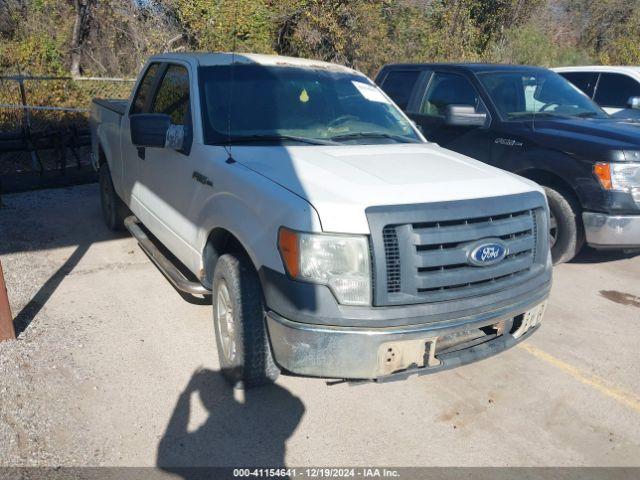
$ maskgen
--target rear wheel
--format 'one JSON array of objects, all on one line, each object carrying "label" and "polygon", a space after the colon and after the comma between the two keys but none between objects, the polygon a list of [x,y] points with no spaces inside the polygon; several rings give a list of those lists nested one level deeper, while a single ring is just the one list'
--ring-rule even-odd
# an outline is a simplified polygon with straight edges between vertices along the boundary
[{"label": "rear wheel", "polygon": [[124,227],[124,220],[127,216],[129,212],[127,207],[117,194],[114,188],[108,164],[104,162],[99,169],[99,178],[101,201],[102,212],[105,223],[111,230],[122,230]]},{"label": "rear wheel", "polygon": [[549,204],[550,212],[549,238],[553,263],[558,264],[564,263],[571,260],[580,250],[584,243],[584,231],[581,218],[582,210],[577,200],[571,193],[559,188],[544,186]]},{"label": "rear wheel", "polygon": [[212,294],[213,313],[217,347],[222,373],[232,386],[251,387],[271,383],[279,376],[279,370],[273,359],[264,317],[264,309],[261,286],[256,272],[246,255],[240,254],[225,254],[218,259],[214,274]]}]

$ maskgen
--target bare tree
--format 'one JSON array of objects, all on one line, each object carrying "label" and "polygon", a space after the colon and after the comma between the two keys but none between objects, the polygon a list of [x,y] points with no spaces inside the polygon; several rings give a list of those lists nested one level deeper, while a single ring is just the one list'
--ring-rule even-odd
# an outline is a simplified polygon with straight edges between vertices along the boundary
[{"label": "bare tree", "polygon": [[76,15],[71,40],[71,59],[70,72],[72,76],[81,76],[81,70],[82,48],[85,40],[88,36],[90,31],[91,17],[91,11],[95,4],[95,0],[73,0]]}]

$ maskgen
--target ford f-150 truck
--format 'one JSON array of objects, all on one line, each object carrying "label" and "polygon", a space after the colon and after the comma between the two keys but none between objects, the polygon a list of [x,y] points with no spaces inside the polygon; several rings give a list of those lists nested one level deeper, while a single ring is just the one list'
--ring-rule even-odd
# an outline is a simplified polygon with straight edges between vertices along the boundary
[{"label": "ford f-150 truck", "polygon": [[640,249],[640,132],[637,126],[613,120],[585,95],[558,74],[544,68],[513,65],[469,64],[399,64],[384,66],[375,80],[408,114],[422,129],[427,139],[447,148],[536,181],[545,187],[551,212],[551,250],[555,264],[569,261],[578,253],[584,243],[599,249]]},{"label": "ford f-150 truck", "polygon": [[249,386],[272,381],[281,370],[301,375],[343,379],[385,380],[450,368],[492,355],[528,337],[541,322],[552,279],[548,237],[548,208],[543,190],[535,183],[426,142],[414,125],[380,89],[361,73],[339,65],[285,57],[242,54],[179,54],[154,55],[143,69],[129,101],[93,100],[91,116],[94,162],[99,172],[102,207],[106,224],[115,230],[125,224],[154,262],[180,291],[211,296],[218,351],[222,371],[231,383]]}]

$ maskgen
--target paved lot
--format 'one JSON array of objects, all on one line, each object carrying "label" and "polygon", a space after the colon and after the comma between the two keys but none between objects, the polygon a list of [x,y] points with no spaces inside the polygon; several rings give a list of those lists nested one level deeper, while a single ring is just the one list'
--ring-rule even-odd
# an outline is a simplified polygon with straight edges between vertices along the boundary
[{"label": "paved lot", "polygon": [[241,393],[228,391],[219,375],[209,306],[186,302],[169,284],[128,236],[111,234],[101,223],[97,185],[4,196],[5,208],[0,209],[0,252],[15,316],[22,332],[20,341],[0,344],[0,464],[129,465],[205,464],[224,465],[252,464],[421,466],[426,465],[600,465],[640,466],[640,376],[638,368],[640,335],[640,256],[587,251],[572,263],[556,268],[553,292],[543,328],[526,343],[489,360],[447,372],[384,385],[327,385],[323,380],[283,377],[272,387]]}]

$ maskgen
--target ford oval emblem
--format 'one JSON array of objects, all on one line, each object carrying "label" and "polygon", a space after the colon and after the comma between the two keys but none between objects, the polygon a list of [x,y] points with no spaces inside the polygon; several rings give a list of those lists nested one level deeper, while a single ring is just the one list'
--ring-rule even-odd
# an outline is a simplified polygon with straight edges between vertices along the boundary
[{"label": "ford oval emblem", "polygon": [[470,264],[477,266],[488,266],[493,265],[503,260],[508,253],[508,247],[499,239],[486,239],[472,245],[468,255],[468,260]]}]

